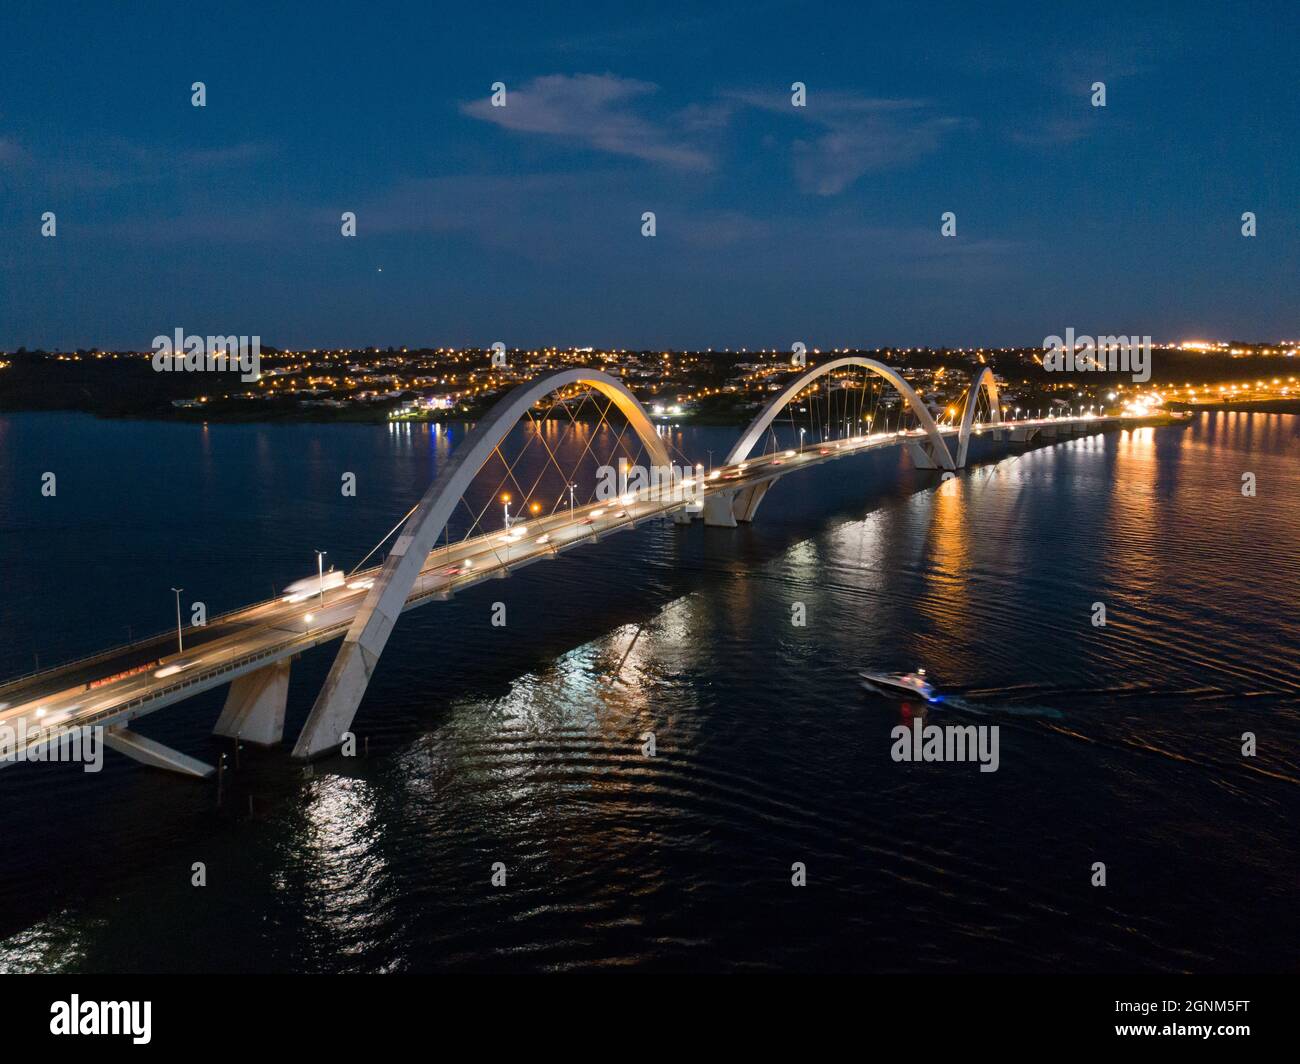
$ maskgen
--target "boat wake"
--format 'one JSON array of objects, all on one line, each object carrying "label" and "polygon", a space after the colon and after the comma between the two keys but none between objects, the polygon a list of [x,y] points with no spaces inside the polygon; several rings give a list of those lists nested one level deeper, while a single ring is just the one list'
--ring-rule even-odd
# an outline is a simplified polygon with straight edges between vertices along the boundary
[{"label": "boat wake", "polygon": [[1001,706],[972,703],[957,695],[944,694],[937,697],[933,704],[939,707],[979,716],[1012,717],[1034,719],[1048,719],[1057,720],[1064,719],[1064,714],[1055,708],[1044,706]]}]

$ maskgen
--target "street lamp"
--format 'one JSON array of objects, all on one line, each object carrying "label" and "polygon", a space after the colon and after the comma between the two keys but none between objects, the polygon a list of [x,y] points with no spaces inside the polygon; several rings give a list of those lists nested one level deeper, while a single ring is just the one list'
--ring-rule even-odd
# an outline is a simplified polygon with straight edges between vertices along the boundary
[{"label": "street lamp", "polygon": [[502,493],[501,500],[503,504],[504,518],[504,527],[509,530],[511,521],[509,511],[509,506],[511,499],[510,493]]},{"label": "street lamp", "polygon": [[576,488],[576,484],[572,482],[569,486],[571,519],[572,519],[574,511],[574,495]]},{"label": "street lamp", "polygon": [[324,599],[323,568],[323,558],[329,552],[316,549],[315,552],[318,556],[318,566],[319,588],[320,601],[323,605]]},{"label": "street lamp", "polygon": [[804,445],[804,437],[806,432],[805,428],[801,427],[799,431],[800,435],[800,451],[802,452]]},{"label": "street lamp", "polygon": [[183,652],[183,641],[181,620],[180,595],[184,588],[172,588],[176,596],[176,610],[177,624],[178,646],[178,653]]}]

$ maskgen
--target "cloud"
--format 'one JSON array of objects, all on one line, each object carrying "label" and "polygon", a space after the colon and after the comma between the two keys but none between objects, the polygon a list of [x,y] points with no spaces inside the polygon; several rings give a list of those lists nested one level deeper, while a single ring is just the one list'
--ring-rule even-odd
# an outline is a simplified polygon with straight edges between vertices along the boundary
[{"label": "cloud", "polygon": [[741,110],[760,110],[801,124],[806,132],[788,142],[795,178],[803,191],[820,196],[839,195],[867,173],[907,165],[938,150],[948,133],[974,125],[967,119],[937,114],[924,99],[863,97],[843,93],[813,92],[804,108],[792,108],[789,96],[781,93],[735,92],[691,105],[657,122],[646,117],[637,109],[659,90],[653,83],[609,75],[546,75],[508,92],[506,106],[494,108],[488,98],[462,104],[462,113],[514,132],[541,135],[609,153],[641,159],[685,171],[714,170],[715,154],[700,143],[715,144]]},{"label": "cloud", "polygon": [[738,211],[722,211],[685,214],[680,222],[674,221],[674,225],[679,228],[681,238],[686,244],[705,249],[719,249],[742,245],[752,246],[771,239],[773,228],[772,222],[767,219],[757,219]]},{"label": "cloud", "polygon": [[1031,147],[1049,148],[1073,143],[1090,134],[1097,127],[1097,122],[1091,117],[1063,116],[1033,122],[1011,131],[1007,136],[1015,143]]},{"label": "cloud", "polygon": [[714,162],[708,153],[691,144],[679,130],[654,123],[633,112],[632,106],[658,91],[653,83],[607,75],[552,75],[537,78],[520,88],[508,90],[506,106],[495,107],[485,98],[461,105],[462,113],[495,124],[513,132],[541,134],[613,154],[633,157],[684,170],[710,170]]},{"label": "cloud", "polygon": [[797,141],[795,145],[795,173],[802,189],[826,197],[842,192],[867,173],[903,166],[938,150],[942,136],[963,126],[963,119],[938,117],[911,124],[901,123],[880,115],[867,115],[852,123],[831,124],[827,131],[810,141]]},{"label": "cloud", "polygon": [[251,142],[245,142],[224,147],[192,150],[178,153],[174,156],[179,163],[188,167],[201,168],[238,165],[259,160],[268,156],[272,152],[264,145]]},{"label": "cloud", "polygon": [[839,194],[868,173],[904,166],[938,150],[945,135],[975,125],[970,119],[935,114],[923,100],[860,97],[839,93],[811,93],[805,108],[794,108],[786,95],[736,94],[733,98],[754,108],[790,115],[814,127],[813,135],[793,141],[794,173],[802,190],[825,197]]},{"label": "cloud", "polygon": [[10,163],[30,163],[26,176],[46,188],[101,191],[162,183],[177,176],[190,177],[216,169],[250,165],[273,155],[272,149],[260,143],[244,142],[219,147],[178,150],[166,147],[137,144],[119,137],[111,137],[45,144],[29,151],[11,140],[0,138],[0,166]]},{"label": "cloud", "polygon": [[186,203],[171,211],[137,215],[125,220],[87,221],[81,227],[87,236],[147,247],[258,244],[286,247],[335,239],[339,231],[338,211],[287,203],[248,207],[213,214],[208,206]]}]

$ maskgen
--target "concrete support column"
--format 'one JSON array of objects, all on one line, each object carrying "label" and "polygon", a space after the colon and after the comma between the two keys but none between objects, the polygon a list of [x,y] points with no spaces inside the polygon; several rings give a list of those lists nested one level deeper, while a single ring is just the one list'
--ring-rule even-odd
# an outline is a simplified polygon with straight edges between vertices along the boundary
[{"label": "concrete support column", "polygon": [[216,772],[214,767],[141,735],[124,726],[106,728],[103,734],[104,746],[149,766],[201,778],[208,778]]},{"label": "concrete support column", "polygon": [[765,481],[744,489],[739,492],[732,507],[733,515],[736,521],[749,522],[753,520],[759,505],[769,489],[775,481]]},{"label": "concrete support column", "polygon": [[290,659],[285,658],[238,678],[232,683],[221,715],[214,729],[214,734],[266,746],[279,744],[283,738],[290,668]]},{"label": "concrete support column", "polygon": [[706,526],[735,528],[737,523],[733,510],[733,504],[737,493],[733,491],[719,491],[707,497],[704,504],[704,521]]},{"label": "concrete support column", "polygon": [[914,440],[910,440],[905,444],[915,466],[920,469],[937,469],[938,465],[935,460],[932,450],[927,443]]}]

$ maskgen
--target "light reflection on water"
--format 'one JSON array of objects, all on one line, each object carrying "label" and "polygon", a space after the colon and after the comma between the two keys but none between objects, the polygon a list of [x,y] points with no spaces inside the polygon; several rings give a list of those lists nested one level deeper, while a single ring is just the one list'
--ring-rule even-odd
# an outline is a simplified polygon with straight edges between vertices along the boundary
[{"label": "light reflection on water", "polygon": [[[220,812],[209,791],[112,761],[100,780],[36,776],[32,765],[0,772],[0,800],[17,813],[0,865],[2,970],[394,970],[526,968],[1201,969],[1281,968],[1293,964],[1295,848],[1286,827],[1296,811],[1300,717],[1295,678],[1300,418],[1203,414],[1191,426],[1085,438],[990,461],[937,488],[894,454],[860,459],[773,489],[752,527],[732,531],[652,525],[402,618],[356,727],[371,740],[370,757],[324,762],[308,777],[281,755],[249,753]],[[446,435],[410,425],[365,431],[210,426],[201,506],[158,511],[167,539],[247,544],[241,577],[256,589],[331,528],[331,549],[359,556],[408,506],[448,448]],[[889,730],[908,710],[861,693],[856,669],[922,665],[1002,736],[1002,769],[990,778],[952,766],[899,766],[888,760]],[[83,573],[88,597],[149,615],[161,576],[138,498],[97,498],[106,571]],[[30,586],[24,567],[10,589],[26,621],[0,631],[10,662],[64,630],[33,603],[76,598],[59,573]],[[22,502],[0,529],[5,549],[31,558],[83,533],[92,516],[71,506],[54,524]],[[97,451],[129,463],[149,453],[164,484],[174,427],[92,423]],[[159,738],[202,752],[219,698],[157,723]],[[319,653],[295,664],[291,727],[302,717],[329,661]],[[357,516],[323,496],[343,461],[365,487]],[[321,496],[291,511],[271,503],[268,486],[322,485]],[[0,417],[0,440],[49,452],[61,443]],[[184,576],[198,586],[229,570],[230,554],[214,554]],[[1092,860],[1106,859],[1113,879],[1103,905],[1085,883]],[[725,451],[728,432],[701,430],[678,445]],[[206,860],[210,883],[199,902],[187,882],[192,860]],[[88,848],[58,826],[73,818],[96,829]],[[1239,735],[1249,727],[1261,737],[1259,757],[1242,760]],[[810,868],[806,895],[788,886],[793,860]],[[1258,473],[1259,497],[1240,496],[1242,470]],[[491,629],[489,608],[505,600],[511,625]],[[1091,626],[1092,602],[1107,603],[1108,627]],[[507,887],[490,886],[494,863],[507,866]],[[793,603],[807,606],[807,627],[791,625]],[[656,757],[641,756],[644,733],[655,733]]]}]

